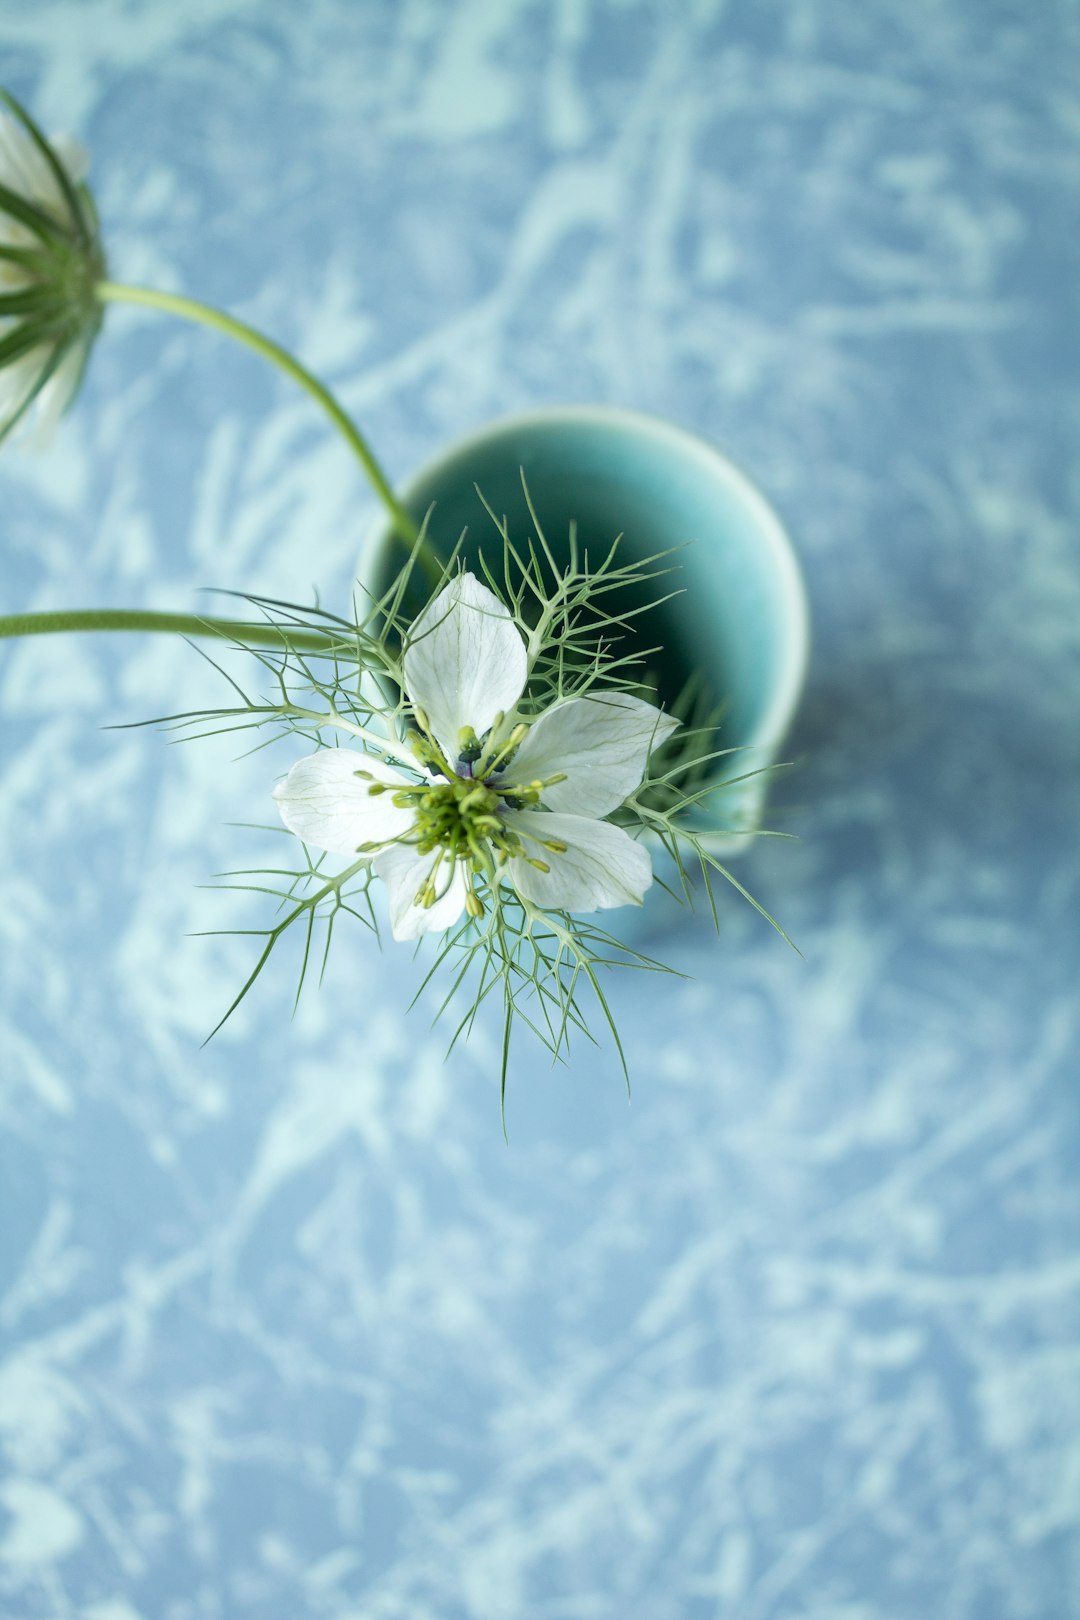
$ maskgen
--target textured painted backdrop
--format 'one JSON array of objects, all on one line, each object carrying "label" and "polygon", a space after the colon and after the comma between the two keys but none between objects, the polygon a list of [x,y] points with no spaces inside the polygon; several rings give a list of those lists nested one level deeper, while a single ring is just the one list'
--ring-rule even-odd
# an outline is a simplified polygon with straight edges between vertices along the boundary
[{"label": "textured painted backdrop", "polygon": [[[250,856],[282,753],[233,763],[230,747],[171,748],[154,732],[101,729],[217,696],[209,673],[182,643],[83,639],[0,652],[0,1612],[6,1620],[706,1620],[1062,1619],[1080,1614],[1080,853],[1080,461],[1080,16],[1067,0],[401,0],[1,0],[1,74],[52,130],[73,129],[90,147],[113,272],[219,301],[277,334],[333,380],[401,478],[455,435],[509,410],[565,400],[614,402],[664,414],[723,446],[767,488],[796,537],[814,603],[816,658],[775,820],[803,838],[757,849],[740,873],[800,942],[802,962],[732,895],[718,943],[699,922],[660,942],[689,983],[624,982],[613,991],[637,1070],[630,1108],[609,1051],[555,1071],[524,1049],[511,1076],[508,1149],[500,1137],[492,1028],[452,1057],[405,1004],[417,974],[407,954],[344,936],[325,985],[290,1022],[291,963],[276,968],[213,1044],[199,1045],[251,960],[246,942],[189,937],[253,915],[197,886]],[[311,406],[240,350],[142,314],[114,313],[77,408],[45,455],[5,449],[0,471],[3,608],[108,603],[188,608],[207,585],[342,602],[375,503]]]}]

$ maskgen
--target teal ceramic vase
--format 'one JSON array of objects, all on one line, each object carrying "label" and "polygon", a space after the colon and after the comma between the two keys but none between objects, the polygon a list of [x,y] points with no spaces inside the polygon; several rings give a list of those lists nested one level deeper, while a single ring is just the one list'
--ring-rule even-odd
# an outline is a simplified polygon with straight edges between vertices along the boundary
[{"label": "teal ceramic vase", "polygon": [[[643,646],[661,649],[647,659],[648,672],[668,707],[695,671],[723,713],[717,746],[737,751],[716,762],[717,787],[693,812],[693,826],[707,831],[710,849],[728,858],[760,824],[771,765],[789,727],[803,686],[808,653],[808,616],[804,584],[789,541],[774,511],[746,476],[714,449],[685,431],[644,415],[611,408],[568,406],[508,418],[467,436],[424,467],[399,494],[418,523],[432,507],[428,535],[443,554],[465,533],[464,557],[474,566],[482,552],[497,575],[501,571],[502,542],[476,491],[508,522],[511,538],[525,544],[534,529],[521,484],[524,477],[541,526],[556,555],[565,554],[571,524],[576,525],[579,548],[598,560],[619,534],[621,561],[680,548],[664,565],[673,569],[649,597],[674,591],[672,600],[638,620]],[[369,592],[382,591],[401,565],[402,549],[384,523],[369,538],[360,567],[360,585]]]}]

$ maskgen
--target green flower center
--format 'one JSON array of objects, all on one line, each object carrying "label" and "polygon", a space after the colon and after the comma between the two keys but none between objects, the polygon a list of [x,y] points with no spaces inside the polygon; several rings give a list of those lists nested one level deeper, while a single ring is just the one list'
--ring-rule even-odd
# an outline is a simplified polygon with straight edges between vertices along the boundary
[{"label": "green flower center", "polygon": [[[414,898],[414,904],[430,909],[450,885],[459,861],[468,875],[467,912],[473,919],[484,916],[485,907],[477,891],[477,881],[495,882],[497,869],[516,857],[543,872],[551,870],[545,860],[528,852],[522,834],[508,823],[502,811],[538,804],[544,783],[537,781],[508,790],[454,774],[442,782],[390,789],[382,783],[373,783],[368,792],[391,791],[393,804],[412,813],[413,823],[403,842],[414,848],[420,856],[432,855],[432,863]],[[527,840],[547,853],[566,853],[567,846],[559,840],[541,838],[528,832]]]},{"label": "green flower center", "polygon": [[502,844],[507,830],[499,815],[500,796],[482,782],[455,777],[445,782],[425,787],[417,794],[405,793],[394,795],[394,802],[413,809],[415,813],[413,840],[419,852],[424,854],[439,847],[454,858],[475,858],[478,850],[487,842]]},{"label": "green flower center", "polygon": [[[399,841],[415,849],[419,856],[432,855],[432,863],[414,899],[414,904],[430,909],[448,888],[460,861],[469,878],[465,909],[474,920],[486,914],[476,886],[495,883],[497,870],[516,857],[545,874],[551,869],[544,859],[527,851],[526,841],[547,853],[566,854],[567,846],[559,840],[522,832],[508,823],[505,812],[538,807],[543,789],[567,779],[563,773],[527,782],[507,782],[503,774],[528,730],[520,723],[500,746],[490,737],[482,744],[469,726],[459,734],[458,771],[452,770],[430,733],[426,719],[417,711],[422,731],[411,736],[411,747],[419,766],[440,772],[443,780],[395,787],[371,779],[363,769],[355,773],[371,782],[368,792],[374,795],[390,792],[394,806],[412,812],[412,826]],[[360,845],[361,852],[384,846]]]}]

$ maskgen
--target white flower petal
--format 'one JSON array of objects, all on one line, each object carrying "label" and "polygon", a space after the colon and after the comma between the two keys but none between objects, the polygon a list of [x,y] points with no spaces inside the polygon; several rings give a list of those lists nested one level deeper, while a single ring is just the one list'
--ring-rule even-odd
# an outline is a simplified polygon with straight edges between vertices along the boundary
[{"label": "white flower petal", "polygon": [[507,774],[520,784],[565,772],[567,779],[543,791],[543,804],[553,809],[596,818],[607,814],[621,804],[642,780],[650,753],[677,729],[679,722],[645,701],[626,693],[613,692],[568,700],[545,711],[530,728]]},{"label": "white flower petal", "polygon": [[[0,429],[19,411],[33,389],[48,358],[48,351],[41,346],[0,370]],[[0,336],[4,335],[0,329]]]},{"label": "white flower petal", "polygon": [[23,447],[38,451],[48,448],[60,418],[68,406],[80,380],[85,363],[86,344],[76,344],[67,351],[51,377],[38,389],[41,378],[54,359],[49,345],[40,345],[19,360],[0,370],[0,432],[5,431],[20,414],[19,436]]},{"label": "white flower petal", "polygon": [[73,184],[78,185],[86,181],[90,170],[90,155],[88,149],[76,138],[65,131],[51,137],[50,141],[53,151]]},{"label": "white flower petal", "polygon": [[272,792],[286,826],[306,843],[333,854],[355,856],[361,844],[399,837],[412,825],[412,811],[394,806],[391,792],[373,796],[369,792],[371,783],[356,774],[362,770],[382,783],[403,784],[408,780],[392,767],[360,751],[347,749],[325,749],[298,761]]},{"label": "white flower petal", "polygon": [[418,617],[409,630],[403,662],[405,686],[412,704],[422,710],[451,767],[457,758],[459,731],[469,725],[480,736],[489,729],[498,713],[511,711],[523,691],[527,673],[525,644],[508,611],[498,598],[472,575],[466,572],[449,583]]},{"label": "white flower petal", "polygon": [[[654,877],[649,852],[620,828],[608,823],[574,815],[521,811],[507,817],[508,825],[524,837],[526,851],[547,864],[550,870],[544,874],[520,857],[513,857],[504,869],[521,895],[545,909],[584,912],[630,904],[640,904]],[[554,853],[542,847],[536,840],[554,839],[567,845],[566,853]]]},{"label": "white flower petal", "polygon": [[[66,228],[73,223],[67,200],[47,160],[27,131],[10,112],[0,109],[0,180],[19,195],[42,207]],[[81,169],[76,178],[84,179],[89,167],[89,159],[84,149],[69,137],[61,136],[50,141],[52,148],[70,178],[75,178],[73,170]]]},{"label": "white flower petal", "polygon": [[66,410],[79,383],[85,363],[85,345],[75,345],[62,359],[55,373],[42,390],[31,410],[30,419],[32,424],[26,442],[36,450],[44,450],[49,447],[61,417]]},{"label": "white flower petal", "polygon": [[378,854],[373,861],[374,872],[387,884],[392,935],[398,941],[415,939],[427,933],[444,931],[458,921],[464,908],[467,890],[467,877],[461,863],[455,863],[452,873],[448,861],[443,861],[436,876],[436,884],[439,894],[434,904],[427,908],[416,905],[416,897],[431,873],[437,857],[433,851],[420,856],[412,845],[393,845]]}]

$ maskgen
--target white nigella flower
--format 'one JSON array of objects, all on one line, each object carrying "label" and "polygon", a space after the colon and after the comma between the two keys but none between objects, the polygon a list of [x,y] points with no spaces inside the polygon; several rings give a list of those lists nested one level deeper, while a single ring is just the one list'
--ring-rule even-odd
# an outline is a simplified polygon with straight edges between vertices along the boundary
[{"label": "white nigella flower", "polygon": [[403,940],[451,927],[465,911],[477,918],[485,910],[476,887],[500,881],[511,883],[522,900],[541,909],[580,912],[640,903],[654,876],[648,850],[606,819],[641,783],[649,755],[679,723],[634,695],[613,691],[559,701],[526,724],[517,717],[529,670],[525,643],[504,603],[467,572],[446,586],[412,624],[405,641],[402,678],[417,725],[415,774],[355,749],[323,749],[297,762],[274,792],[284,823],[308,844],[337,855],[370,856],[375,873],[387,884],[393,937]]},{"label": "white nigella flower", "polygon": [[0,90],[0,439],[34,408],[39,430],[47,433],[76,391],[101,320],[101,307],[93,290],[105,273],[95,210],[83,180],[87,166],[86,155],[71,141],[48,142],[18,102]]}]

